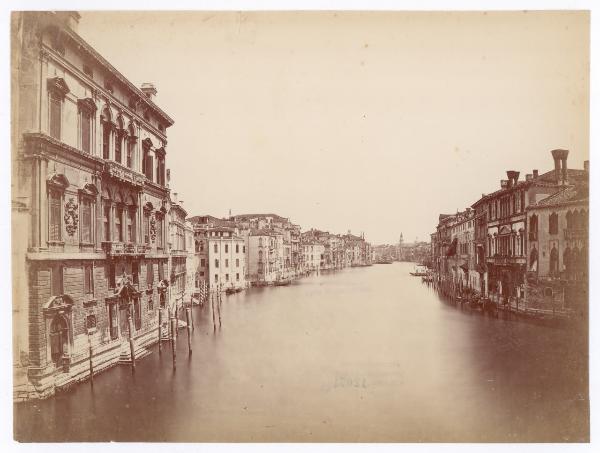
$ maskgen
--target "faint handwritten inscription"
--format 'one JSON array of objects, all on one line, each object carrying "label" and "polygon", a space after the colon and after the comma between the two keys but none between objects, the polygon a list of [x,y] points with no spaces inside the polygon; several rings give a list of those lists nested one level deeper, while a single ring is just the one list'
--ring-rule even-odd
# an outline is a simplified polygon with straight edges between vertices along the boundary
[{"label": "faint handwritten inscription", "polygon": [[341,375],[336,375],[334,382],[334,388],[367,388],[366,382],[366,378],[362,377],[351,376]]}]

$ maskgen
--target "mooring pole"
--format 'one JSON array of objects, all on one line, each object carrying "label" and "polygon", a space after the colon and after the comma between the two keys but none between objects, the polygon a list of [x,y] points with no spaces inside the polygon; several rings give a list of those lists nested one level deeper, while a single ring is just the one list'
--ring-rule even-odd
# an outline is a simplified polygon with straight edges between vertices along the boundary
[{"label": "mooring pole", "polygon": [[216,330],[215,311],[214,294],[214,292],[210,297],[211,301],[212,313],[213,326],[213,330]]},{"label": "mooring pole", "polygon": [[191,312],[191,308],[186,308],[186,312],[187,330],[188,347],[189,351],[189,355],[193,354],[192,353],[191,336],[191,327],[190,325],[192,317]]},{"label": "mooring pole", "polygon": [[89,363],[90,377],[90,381],[92,388],[93,386],[93,353],[92,346],[91,337],[92,336],[88,335],[89,347]]},{"label": "mooring pole", "polygon": [[133,320],[131,315],[131,311],[130,309],[128,317],[129,337],[130,348],[131,360],[131,364],[132,372],[135,371],[135,348],[133,336]]},{"label": "mooring pole", "polygon": [[162,331],[163,317],[163,313],[162,308],[159,307],[159,312],[158,323],[159,321],[158,330],[158,339],[159,353],[163,352],[162,351]]},{"label": "mooring pole", "polygon": [[171,337],[172,358],[173,362],[173,369],[176,369],[176,337],[173,332],[176,330],[177,323],[177,319],[175,317],[171,317],[170,322],[171,332],[172,330]]}]

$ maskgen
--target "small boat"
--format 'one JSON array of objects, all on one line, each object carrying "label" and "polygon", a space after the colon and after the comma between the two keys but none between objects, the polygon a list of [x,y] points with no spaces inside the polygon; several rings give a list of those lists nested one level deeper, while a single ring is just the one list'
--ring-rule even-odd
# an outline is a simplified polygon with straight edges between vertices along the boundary
[{"label": "small boat", "polygon": [[426,267],[421,265],[421,266],[414,268],[416,269],[412,272],[410,272],[410,275],[424,277],[428,275]]},{"label": "small boat", "polygon": [[236,288],[227,288],[225,291],[226,295],[228,295],[240,292],[242,291],[242,288],[238,288],[240,287]]},{"label": "small boat", "polygon": [[376,264],[392,264],[393,261],[390,259],[381,259],[377,261],[376,260]]},{"label": "small boat", "polygon": [[280,280],[276,280],[274,283],[275,286],[285,286],[290,285],[291,281],[291,279],[278,279]]}]

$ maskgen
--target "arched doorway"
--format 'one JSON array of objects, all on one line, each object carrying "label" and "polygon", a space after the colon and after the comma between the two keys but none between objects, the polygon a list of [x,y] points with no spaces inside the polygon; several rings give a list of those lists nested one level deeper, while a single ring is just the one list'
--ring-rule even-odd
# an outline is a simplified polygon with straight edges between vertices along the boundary
[{"label": "arched doorway", "polygon": [[58,366],[60,366],[62,362],[62,358],[68,351],[69,340],[68,331],[68,324],[65,318],[61,315],[56,315],[52,320],[50,326],[50,340],[51,360]]}]

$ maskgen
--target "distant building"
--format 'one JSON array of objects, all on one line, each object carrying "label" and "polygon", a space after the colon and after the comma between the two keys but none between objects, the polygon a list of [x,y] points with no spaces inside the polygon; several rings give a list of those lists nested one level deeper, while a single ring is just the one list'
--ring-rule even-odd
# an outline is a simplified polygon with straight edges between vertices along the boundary
[{"label": "distant building", "polygon": [[244,239],[236,234],[234,229],[227,227],[209,227],[205,228],[201,225],[195,224],[194,229],[195,252],[198,268],[196,281],[199,288],[204,281],[212,291],[221,291],[246,287],[246,247]]}]

